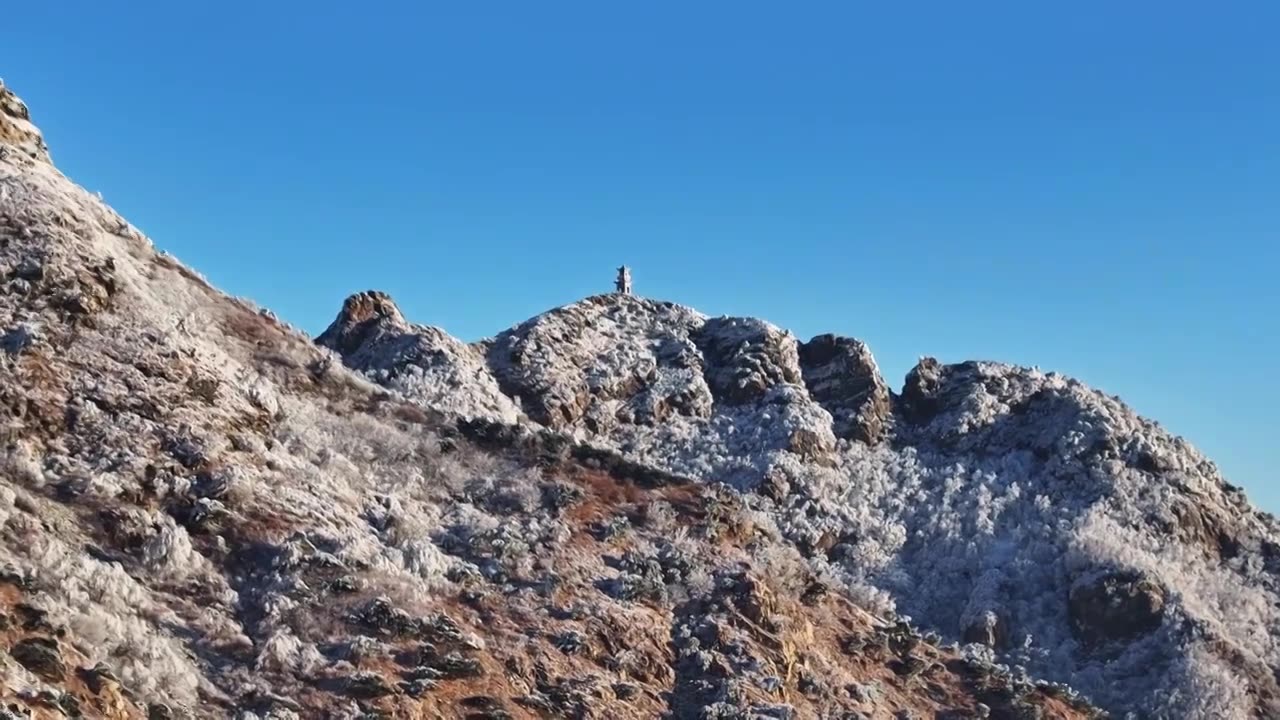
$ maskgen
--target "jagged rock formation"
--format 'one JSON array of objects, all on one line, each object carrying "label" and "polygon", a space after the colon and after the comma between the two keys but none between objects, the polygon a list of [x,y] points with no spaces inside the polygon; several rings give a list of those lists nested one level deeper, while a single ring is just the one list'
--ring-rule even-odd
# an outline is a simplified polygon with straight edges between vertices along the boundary
[{"label": "jagged rock formation", "polygon": [[54,168],[20,101],[0,88],[0,407],[4,420],[0,484],[0,709],[46,717],[872,717],[1095,717],[1066,682],[1109,710],[1172,718],[1276,717],[1280,531],[1190,447],[1108,397],[1061,376],[994,363],[920,363],[898,397],[889,392],[864,344],[823,335],[805,344],[760,319],[706,317],[688,308],[627,295],[599,296],[550,311],[475,345],[407,321],[384,294],[355,295],[317,344],[260,310],[219,293]]},{"label": "jagged rock formation", "polygon": [[348,297],[339,315],[316,341],[341,355],[348,366],[359,370],[382,384],[408,394],[428,405],[448,410],[464,416],[482,416],[513,422],[520,416],[515,404],[500,392],[497,383],[486,370],[482,351],[470,347],[435,328],[410,325],[387,295],[371,291]]},{"label": "jagged rock formation", "polygon": [[[383,296],[354,298],[323,340],[390,389],[377,386],[335,362],[333,352],[244,302],[224,296],[150,243],[96,198],[70,182],[32,148],[26,114],[6,110],[0,121],[0,405],[4,424],[0,481],[0,715],[7,717],[179,718],[420,717],[860,717],[1024,715],[1091,717],[1091,707],[1062,686],[1037,682],[855,605],[838,579],[805,561],[750,494],[681,478],[535,424],[461,419],[460,415],[505,417],[517,406],[484,378],[490,355],[506,358],[507,346],[473,348],[404,321]],[[540,382],[534,367],[514,359],[504,382]],[[608,382],[608,400],[620,407],[634,398]],[[588,389],[610,378],[584,369]],[[22,107],[4,90],[3,107]]]},{"label": "jagged rock formation", "polygon": [[48,150],[42,135],[38,128],[31,123],[28,109],[23,101],[10,91],[0,79],[0,142],[7,152],[16,152],[34,160],[42,162],[51,162]]},{"label": "jagged rock formation", "polygon": [[[1254,509],[1197,451],[1112,398],[1056,374],[984,361],[947,365],[926,357],[908,374],[900,396],[890,393],[867,347],[857,340],[824,335],[803,343],[763,320],[707,317],[688,308],[633,296],[606,294],[554,309],[471,347],[486,363],[468,365],[466,376],[486,398],[495,384],[532,422],[671,474],[756,491],[769,501],[762,507],[814,565],[833,573],[867,605],[905,613],[944,637],[989,647],[993,656],[1082,689],[1109,708],[1183,717],[1280,714],[1280,650],[1276,644],[1280,533],[1273,518]],[[403,396],[431,408],[430,390],[412,389]],[[367,362],[359,349],[346,355],[357,369]]]},{"label": "jagged rock formation", "polygon": [[[484,399],[473,415],[510,421],[513,412],[500,397],[519,405],[519,413],[533,422],[618,451],[630,458],[682,476],[753,487],[792,459],[830,465],[837,449],[837,436],[869,443],[878,443],[889,417],[888,392],[868,352],[858,341],[823,336],[802,347],[789,333],[754,318],[709,318],[689,308],[624,294],[600,295],[551,311],[468,348],[440,330],[405,324],[388,297],[376,295],[389,320],[379,321],[371,341],[343,347],[365,332],[362,321],[351,321],[352,308],[368,305],[369,292],[351,297],[320,343],[341,353],[347,363],[428,406],[456,405],[460,396]],[[433,348],[433,366],[457,379],[444,394],[431,380],[409,384],[393,379],[404,368],[420,376],[421,360],[400,361],[404,345]]]},{"label": "jagged rock formation", "polygon": [[891,394],[881,375],[868,347],[859,340],[827,334],[816,337],[799,348],[804,383],[812,397],[833,415],[833,432],[836,436],[875,445],[883,439],[891,416]]}]

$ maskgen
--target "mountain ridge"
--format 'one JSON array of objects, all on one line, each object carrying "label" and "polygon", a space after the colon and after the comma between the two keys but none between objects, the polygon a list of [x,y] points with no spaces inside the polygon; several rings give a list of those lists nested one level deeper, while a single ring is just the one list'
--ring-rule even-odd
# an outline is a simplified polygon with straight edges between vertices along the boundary
[{"label": "mountain ridge", "polygon": [[[1153,658],[1163,653],[1168,671],[1179,666],[1167,653],[1186,638],[1207,632],[1220,646],[1223,634],[1253,633],[1224,607],[1255,608],[1263,596],[1223,597],[1239,579],[1223,575],[1223,567],[1274,567],[1277,527],[1274,518],[1253,508],[1204,455],[1118,400],[1056,373],[988,361],[970,361],[946,365],[926,356],[907,374],[900,392],[889,391],[866,345],[853,338],[822,334],[805,343],[770,323],[751,318],[711,317],[674,303],[604,293],[546,311],[476,344],[466,378],[490,377],[517,409],[517,419],[570,433],[576,440],[609,448],[631,461],[695,480],[723,482],[773,499],[799,547],[861,559],[835,562],[871,584],[866,594],[886,600],[883,610],[908,611],[947,636],[995,646],[1041,674],[1066,679],[1097,662],[1096,646],[1125,638],[1154,645],[1133,654],[1131,669],[1120,670],[1125,656],[1110,657],[1101,669],[1107,686],[1147,677]],[[990,553],[1011,564],[959,582],[969,591],[925,602],[902,595],[939,578],[936,560],[909,538],[924,533],[961,548],[968,541],[888,496],[911,485],[878,489],[879,517],[854,519],[866,498],[815,511],[834,497],[829,485],[859,480],[857,464],[871,461],[873,474],[901,472],[900,463],[917,463],[926,480],[913,479],[918,502],[943,514],[970,466],[986,479],[974,484],[979,506],[995,492],[1022,517],[1017,522],[947,518],[979,536],[991,533]],[[1006,587],[1030,575],[1034,586],[1059,585],[1052,622],[1036,619],[1026,653],[1010,649],[1019,602],[1050,602]],[[1166,536],[1202,558],[1208,594],[1175,608],[1186,600],[1167,558]],[[1262,644],[1249,662],[1236,649],[1227,653],[1271,704],[1278,691]],[[1019,545],[1049,544],[1056,549],[1037,560],[1058,565],[1057,578],[1018,565],[1000,545],[1015,541]],[[430,345],[449,335],[405,321],[397,309],[397,331]],[[433,404],[393,372],[368,376],[413,400]],[[1256,576],[1266,597],[1275,597],[1272,569]],[[1204,612],[1206,601],[1219,608],[1196,618],[1178,616],[1191,607]],[[369,347],[361,356],[349,365],[368,372]],[[448,390],[454,399],[470,394],[465,381]],[[447,351],[431,355],[437,366],[451,362]],[[410,359],[384,368],[416,369]],[[1064,514],[1052,506],[1062,499],[1072,505]],[[807,505],[801,514],[785,507],[787,503]],[[345,322],[341,312],[325,335]],[[863,547],[840,541],[852,535]],[[1128,547],[1111,543],[1128,536]]]},{"label": "mountain ridge", "polygon": [[712,317],[673,305],[607,294],[555,309],[474,345],[408,321],[385,295],[355,295],[317,343],[252,304],[223,295],[54,168],[24,105],[0,85],[0,407],[5,411],[0,514],[0,706],[40,717],[678,717],[1094,717],[1100,710],[1166,718],[1275,716],[1280,532],[1198,452],[1111,398],[1064,377],[996,363],[919,363],[896,396],[888,390],[864,344],[821,335],[805,344],[765,321]]}]

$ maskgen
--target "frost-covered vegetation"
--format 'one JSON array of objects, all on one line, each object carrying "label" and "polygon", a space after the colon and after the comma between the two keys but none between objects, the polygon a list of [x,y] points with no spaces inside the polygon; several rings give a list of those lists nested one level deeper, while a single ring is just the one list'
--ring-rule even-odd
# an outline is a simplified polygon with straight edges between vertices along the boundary
[{"label": "frost-covered vegetation", "polygon": [[[1272,518],[1255,510],[1197,451],[1114,399],[1057,374],[993,363],[941,364],[925,358],[909,376],[901,393],[891,397],[864,344],[824,335],[806,344],[762,320],[708,317],[688,308],[621,294],[598,296],[542,314],[474,347],[488,362],[487,373],[467,364],[469,381],[449,390],[486,396],[495,384],[524,410],[524,422],[555,428],[640,463],[704,482],[724,482],[767,498],[762,509],[817,567],[839,576],[848,591],[878,612],[902,612],[951,640],[983,644],[1001,660],[1076,687],[1116,710],[1218,718],[1241,707],[1237,687],[1267,712],[1280,712],[1277,636],[1280,535]],[[396,310],[389,334],[442,337],[441,330],[408,324]],[[432,394],[401,388],[422,405],[436,408]],[[1208,684],[1225,688],[1211,698],[1197,693]],[[353,365],[370,363],[365,345]],[[349,322],[340,314],[328,336]]]},{"label": "frost-covered vegetation", "polygon": [[458,712],[479,717],[1038,717],[1091,717],[1079,689],[1110,709],[1171,718],[1276,715],[1276,529],[1193,450],[1112,400],[1064,378],[996,364],[920,365],[892,398],[865,346],[843,338],[797,339],[759,319],[709,318],[684,307],[627,296],[602,296],[549,312],[475,346],[406,321],[383,294],[355,295],[318,345],[249,303],[225,297],[56,170],[20,103],[0,86],[0,411],[0,704],[89,717],[429,717]]}]

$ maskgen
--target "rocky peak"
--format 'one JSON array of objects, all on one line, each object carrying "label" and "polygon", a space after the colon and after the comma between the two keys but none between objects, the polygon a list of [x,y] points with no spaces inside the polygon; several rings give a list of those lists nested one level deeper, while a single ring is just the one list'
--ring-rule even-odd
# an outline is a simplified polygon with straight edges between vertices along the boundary
[{"label": "rocky peak", "polygon": [[[583,428],[596,433],[615,427],[619,416],[642,419],[651,417],[667,399],[641,392],[661,383],[705,397],[705,383],[701,383],[698,354],[689,337],[692,330],[703,322],[703,316],[687,308],[626,294],[598,295],[549,311],[499,334],[487,349],[488,363],[504,392],[519,399],[531,419],[553,428]],[[702,414],[710,401],[693,398],[674,404],[694,414]]]},{"label": "rocky peak", "polygon": [[796,340],[794,336],[762,320],[752,318],[722,317],[709,320],[701,328],[697,338],[706,360],[708,382],[716,398],[734,406],[761,400],[771,388],[783,384],[800,385],[801,372]]},{"label": "rocky peak", "polygon": [[43,137],[39,129],[31,122],[27,106],[0,79],[0,144],[12,147],[25,157],[50,164],[51,159]]},{"label": "rocky peak", "polygon": [[[342,354],[347,364],[386,384],[410,391],[420,400],[427,387],[402,382],[405,368],[448,374],[454,387],[506,403],[487,402],[472,408],[510,406],[538,424],[575,435],[673,473],[752,486],[788,457],[829,465],[837,444],[831,414],[839,413],[842,436],[874,442],[883,434],[887,391],[864,344],[842,340],[843,351],[812,362],[821,399],[810,396],[795,336],[757,318],[708,317],[686,306],[618,293],[590,297],[540,314],[482,343],[466,346],[436,329],[408,324],[394,312],[390,321],[378,319],[390,301],[383,295],[362,294],[348,300],[335,323],[318,340]],[[820,340],[809,355],[821,357]]]},{"label": "rocky peak", "polygon": [[831,413],[834,419],[836,436],[875,445],[885,436],[891,417],[891,394],[867,345],[855,339],[822,334],[799,346],[799,358],[805,384],[813,398]]},{"label": "rocky peak", "polygon": [[[1280,717],[1280,529],[1194,449],[1113,398],[1059,375],[997,363],[920,363],[897,399],[888,393],[864,344],[826,335],[804,343],[762,320],[708,317],[679,305],[620,295],[594,297],[542,314],[482,343],[466,344],[433,327],[409,323],[384,293],[353,295],[320,341],[384,391],[359,380],[299,334],[207,285],[52,167],[20,104],[6,94],[0,117],[0,406],[6,424],[0,490],[0,705],[79,717],[443,716],[468,707],[477,716],[734,717],[1084,717],[1089,711],[1064,686],[1032,683],[1033,675],[1076,686],[1117,716],[1192,718]],[[977,642],[962,655],[942,642]]]},{"label": "rocky peak", "polygon": [[938,396],[943,378],[944,368],[938,360],[932,357],[922,357],[907,375],[901,397],[901,404],[905,416],[914,423],[927,422],[937,413],[939,404]]},{"label": "rocky peak", "polygon": [[466,416],[477,416],[514,422],[520,415],[515,403],[500,391],[496,381],[486,367],[481,349],[458,340],[438,328],[408,323],[390,296],[380,291],[366,291],[347,297],[336,319],[317,339],[317,343],[336,351],[346,365],[367,375],[370,379],[397,390],[428,406]]},{"label": "rocky peak", "polygon": [[[827,334],[804,341],[762,319],[706,316],[690,308],[630,295],[594,296],[541,314],[478,344],[467,347],[438,330],[404,324],[346,354],[348,364],[391,387],[408,388],[395,374],[428,366],[455,379],[448,394],[431,397],[428,383],[409,394],[428,405],[454,401],[459,394],[507,400],[535,424],[665,473],[757,491],[774,502],[783,530],[803,549],[893,594],[897,606],[952,637],[986,646],[996,653],[1019,653],[1029,635],[1045,645],[1019,657],[1055,677],[1065,667],[1085,667],[1095,652],[1119,653],[1107,675],[1119,683],[1147,669],[1140,645],[1156,643],[1166,658],[1186,656],[1161,618],[1197,617],[1196,622],[1231,624],[1235,620],[1204,613],[1205,603],[1176,595],[1179,580],[1167,570],[1191,556],[1233,564],[1232,577],[1212,581],[1271,595],[1274,583],[1264,571],[1275,530],[1242,504],[1198,453],[1118,401],[1061,375],[995,362],[944,363],[926,356],[909,372],[900,396],[890,392],[867,345],[856,339]],[[1235,628],[1213,652],[1233,653],[1225,662],[1261,678],[1274,651]],[[972,580],[952,582],[952,565],[974,557]],[[1119,708],[1130,702],[1101,682],[1088,686]],[[1252,691],[1264,700],[1272,686],[1259,680]],[[1010,548],[1030,548],[1036,559],[1026,562]],[[1093,586],[1078,578],[1113,578]]]},{"label": "rocky peak", "polygon": [[345,355],[354,352],[369,342],[372,337],[380,333],[401,333],[408,329],[408,325],[398,307],[388,294],[379,291],[370,290],[351,295],[345,301],[337,317],[317,339],[319,344]]}]

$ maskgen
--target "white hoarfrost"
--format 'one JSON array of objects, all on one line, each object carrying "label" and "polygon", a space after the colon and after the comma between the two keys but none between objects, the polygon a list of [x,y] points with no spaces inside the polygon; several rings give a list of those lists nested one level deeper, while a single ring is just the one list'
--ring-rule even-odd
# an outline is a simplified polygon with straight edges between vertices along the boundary
[{"label": "white hoarfrost", "polygon": [[321,337],[319,343],[341,354],[346,363],[376,382],[410,396],[423,403],[460,416],[491,417],[507,422],[515,422],[519,415],[516,405],[501,393],[492,375],[487,372],[481,352],[436,328],[406,323],[398,308],[383,294],[369,291],[348,298],[340,315]]},{"label": "white hoarfrost", "polygon": [[[343,606],[317,612],[312,604],[325,588],[308,585],[304,572],[331,573],[352,604],[374,589],[392,589],[407,601],[456,591],[449,573],[463,578],[480,574],[474,563],[437,545],[449,537],[445,514],[467,513],[478,522],[497,522],[485,509],[451,498],[452,490],[503,477],[533,483],[513,462],[457,453],[445,457],[436,435],[368,415],[356,406],[386,393],[345,370],[311,340],[208,286],[200,277],[163,254],[95,197],[70,182],[43,158],[15,151],[4,134],[15,126],[0,112],[0,335],[6,338],[0,364],[6,436],[0,463],[0,587],[37,609],[90,664],[102,663],[143,706],[166,704],[175,717],[231,717],[238,698],[315,690],[298,678],[317,672],[341,679],[331,646],[322,654],[315,639],[348,634]],[[494,388],[485,411],[514,420],[513,404]],[[426,371],[423,384],[447,384],[466,359],[454,359],[443,376]],[[374,498],[386,498],[382,512],[369,509]],[[12,677],[34,678],[20,667]]]},{"label": "white hoarfrost", "polygon": [[[760,319],[707,317],[688,308],[626,295],[599,296],[545,313],[482,343],[468,344],[405,320],[385,295],[355,295],[317,345],[256,309],[219,293],[54,169],[26,114],[0,86],[0,400],[7,436],[0,460],[0,583],[68,631],[64,640],[92,663],[103,662],[142,703],[175,705],[176,716],[260,716],[237,702],[280,694],[305,700],[351,679],[360,655],[380,652],[382,641],[351,629],[359,609],[388,596],[396,607],[498,586],[511,593],[496,605],[556,592],[555,581],[581,567],[544,567],[542,553],[574,540],[563,518],[542,508],[567,492],[515,460],[467,449],[424,423],[427,411],[549,429],[675,474],[729,486],[754,509],[735,518],[758,529],[751,552],[784,583],[799,584],[798,557],[879,612],[899,611],[950,640],[987,643],[999,658],[1083,691],[1109,710],[1174,719],[1278,716],[1280,530],[1192,448],[1111,398],[1058,375],[993,363],[920,364],[892,399],[860,342],[828,337],[805,343]],[[693,560],[706,545],[684,534],[672,505],[650,507],[650,523],[670,527],[671,545]],[[702,566],[690,569],[685,592],[705,593],[715,583]],[[605,536],[628,521],[601,524]]]},{"label": "white hoarfrost", "polygon": [[542,315],[484,342],[468,346],[434,328],[407,323],[389,298],[377,292],[352,296],[319,342],[342,353],[346,363],[372,379],[424,405],[447,412],[508,422],[523,416],[620,453],[627,457],[678,475],[750,487],[789,454],[818,459],[829,457],[836,445],[830,413],[809,397],[803,385],[795,338],[771,324],[748,318],[709,318],[689,308],[621,294],[595,297]]},{"label": "white hoarfrost", "polygon": [[[776,499],[775,516],[785,532],[869,604],[895,609],[955,640],[991,643],[999,656],[1049,678],[1070,683],[1111,709],[1140,711],[1162,702],[1174,717],[1221,717],[1222,699],[1185,704],[1168,701],[1213,685],[1235,699],[1245,676],[1253,678],[1255,693],[1265,695],[1276,687],[1265,679],[1280,663],[1280,597],[1275,579],[1280,563],[1275,522],[1252,508],[1198,452],[1117,401],[1060,375],[990,362],[945,366],[926,360],[913,372],[894,404],[866,405],[858,413],[885,409],[875,425],[894,428],[882,443],[836,441],[831,413],[810,392],[839,405],[842,380],[828,363],[806,377],[794,337],[760,320],[708,317],[688,308],[621,294],[595,297],[540,315],[479,345],[494,379],[530,420],[668,472],[762,491]],[[1117,615],[1089,601],[1092,584],[1119,595]],[[443,390],[418,389],[407,394],[430,407],[436,393],[466,390],[455,385]],[[874,375],[874,362],[856,340],[847,346]],[[474,387],[492,388],[471,361],[465,367]],[[1097,639],[1127,624],[1141,630]]]}]

